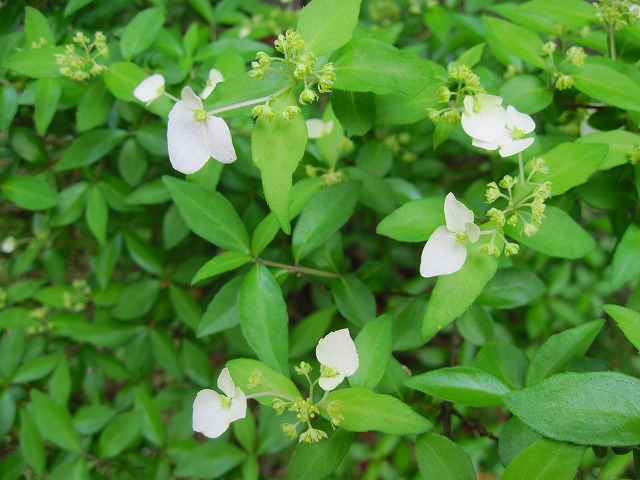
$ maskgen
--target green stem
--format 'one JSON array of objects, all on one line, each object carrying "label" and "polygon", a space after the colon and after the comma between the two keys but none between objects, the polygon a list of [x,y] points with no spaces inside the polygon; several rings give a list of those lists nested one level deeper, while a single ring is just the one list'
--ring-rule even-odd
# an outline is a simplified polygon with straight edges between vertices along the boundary
[{"label": "green stem", "polygon": [[522,152],[518,152],[518,160],[520,179],[521,185],[524,186],[526,182],[525,180],[524,169]]},{"label": "green stem", "polygon": [[279,392],[271,391],[268,391],[264,392],[258,392],[247,395],[246,396],[247,399],[250,399],[258,397],[269,396],[274,396],[291,402],[295,402],[297,400],[289,396],[285,395],[284,395]]},{"label": "green stem", "polygon": [[208,115],[216,115],[216,114],[231,110],[265,102],[273,97],[277,97],[288,90],[292,88],[292,84],[285,87],[274,93],[267,96],[238,103],[234,104],[207,112]]},{"label": "green stem", "polygon": [[609,44],[610,56],[611,60],[616,60],[616,52],[615,41],[614,30],[613,26],[609,26]]},{"label": "green stem", "polygon": [[263,265],[284,269],[299,275],[305,274],[328,278],[339,278],[342,276],[339,274],[315,269],[292,265],[285,264],[257,258],[255,262],[265,264]]}]

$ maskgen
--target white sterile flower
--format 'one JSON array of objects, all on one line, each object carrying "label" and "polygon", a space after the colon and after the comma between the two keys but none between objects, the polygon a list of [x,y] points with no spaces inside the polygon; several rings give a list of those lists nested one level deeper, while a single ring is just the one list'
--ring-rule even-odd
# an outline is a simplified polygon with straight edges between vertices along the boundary
[{"label": "white sterile flower", "polygon": [[169,113],[168,128],[167,132],[169,156],[173,167],[179,172],[187,174],[193,173],[201,169],[211,157],[222,163],[231,163],[237,159],[229,128],[223,119],[208,114],[204,109],[202,99],[196,95],[190,87],[185,87],[182,91],[182,99],[178,101]]},{"label": "white sterile flower", "polygon": [[456,199],[453,193],[449,193],[445,200],[444,209],[446,225],[437,228],[428,240],[421,255],[420,274],[424,277],[430,277],[454,273],[462,268],[467,256],[467,250],[465,245],[468,240],[474,243],[479,239],[480,231],[479,227],[473,223],[474,217],[473,212]]},{"label": "white sterile flower", "polygon": [[464,106],[464,110],[461,117],[462,126],[464,130],[470,137],[486,142],[493,142],[501,135],[505,127],[506,121],[506,114],[505,110],[501,105],[503,100],[501,97],[488,94],[480,94],[475,97],[471,96],[466,96],[463,101]]},{"label": "white sterile flower", "polygon": [[224,78],[221,72],[217,69],[211,69],[209,73],[208,79],[205,85],[205,88],[201,95],[201,99],[206,99],[211,93],[215,88],[217,84],[224,81]]},{"label": "white sterile flower", "polygon": [[227,368],[224,368],[217,380],[217,386],[225,394],[223,395],[209,389],[201,390],[197,395],[193,405],[193,430],[201,433],[210,438],[217,438],[226,431],[231,423],[246,416],[247,401],[246,396],[240,388],[236,387]]},{"label": "white sterile flower", "polygon": [[148,105],[161,96],[165,90],[165,78],[160,74],[154,74],[141,82],[134,90],[133,95],[139,100],[146,103]]},{"label": "white sterile flower", "polygon": [[327,391],[335,389],[345,378],[354,374],[359,365],[359,359],[355,344],[351,338],[348,329],[345,328],[340,330],[329,333],[319,341],[316,350],[316,356],[321,365],[320,369],[321,375],[319,382],[320,387]]},{"label": "white sterile flower", "polygon": [[333,127],[333,121],[331,120],[325,122],[319,119],[307,119],[306,122],[308,133],[308,138],[312,139],[316,139],[321,138],[327,135],[332,131]]},{"label": "white sterile flower", "polygon": [[474,138],[472,142],[473,145],[487,150],[494,150],[499,148],[499,154],[503,157],[510,156],[523,151],[531,145],[534,141],[533,137],[523,138],[524,135],[532,132],[535,128],[535,123],[530,116],[517,111],[513,106],[508,106],[506,110],[506,123],[502,133],[495,141],[489,142]]}]

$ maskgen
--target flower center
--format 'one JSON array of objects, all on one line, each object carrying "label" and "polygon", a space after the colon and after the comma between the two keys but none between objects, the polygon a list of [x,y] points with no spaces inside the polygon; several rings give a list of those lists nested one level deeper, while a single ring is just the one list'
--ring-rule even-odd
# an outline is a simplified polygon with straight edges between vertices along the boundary
[{"label": "flower center", "polygon": [[482,106],[479,100],[476,99],[474,103],[473,110],[475,113],[479,113],[482,109]]},{"label": "flower center", "polygon": [[512,131],[512,135],[514,140],[517,140],[522,138],[525,134],[524,130],[522,130],[516,127],[514,127]]},{"label": "flower center", "polygon": [[220,400],[221,402],[221,406],[224,408],[229,408],[231,405],[232,401],[233,400],[224,395],[219,395]]},{"label": "flower center", "polygon": [[334,377],[338,375],[337,369],[334,367],[330,367],[322,365],[321,365],[320,369],[322,378],[323,377]]},{"label": "flower center", "polygon": [[466,244],[468,240],[468,236],[466,232],[456,232],[455,236],[456,238],[456,240],[459,244],[464,245]]},{"label": "flower center", "polygon": [[196,121],[197,122],[201,122],[205,121],[207,117],[207,113],[206,111],[202,109],[197,109],[199,110],[195,110],[193,117]]}]

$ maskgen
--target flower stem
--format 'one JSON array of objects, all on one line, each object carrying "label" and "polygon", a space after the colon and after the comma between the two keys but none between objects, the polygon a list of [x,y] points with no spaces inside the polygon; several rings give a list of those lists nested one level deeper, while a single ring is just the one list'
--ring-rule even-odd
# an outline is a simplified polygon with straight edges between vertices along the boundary
[{"label": "flower stem", "polygon": [[518,160],[520,179],[521,185],[525,185],[526,181],[525,180],[524,169],[522,152],[518,152]]},{"label": "flower stem", "polygon": [[276,97],[283,93],[292,88],[291,84],[276,92],[267,96],[238,103],[219,108],[211,111],[206,112],[209,115],[215,115],[219,113],[260,103],[265,102],[273,97]]},{"label": "flower stem", "polygon": [[305,274],[328,278],[338,278],[342,276],[337,273],[330,272],[309,268],[294,265],[290,265],[271,261],[259,258],[257,258],[255,262],[265,264],[263,265],[284,269],[299,275]]},{"label": "flower stem", "polygon": [[614,30],[613,26],[610,26],[608,31],[609,35],[609,46],[610,56],[611,60],[616,60],[616,50],[615,41]]},{"label": "flower stem", "polygon": [[284,395],[279,392],[271,391],[266,391],[264,392],[258,392],[247,395],[246,396],[247,399],[250,399],[258,397],[269,396],[275,396],[289,401],[294,402],[297,400],[287,395]]}]

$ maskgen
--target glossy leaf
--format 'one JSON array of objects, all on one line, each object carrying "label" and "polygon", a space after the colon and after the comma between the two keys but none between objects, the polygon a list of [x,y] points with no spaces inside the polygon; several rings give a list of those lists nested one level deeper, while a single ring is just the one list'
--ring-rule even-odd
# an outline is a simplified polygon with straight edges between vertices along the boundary
[{"label": "glossy leaf", "polygon": [[427,433],[418,437],[416,441],[416,455],[421,476],[426,480],[430,479],[453,480],[476,480],[476,473],[469,455],[458,445],[447,437],[434,433]]},{"label": "glossy leaf", "polygon": [[319,55],[335,50],[349,41],[358,21],[361,0],[317,0],[307,5],[301,10],[296,29],[301,34],[307,49]]},{"label": "glossy leaf", "polygon": [[627,228],[615,250],[611,264],[611,288],[615,291],[621,288],[625,283],[629,282],[634,283],[640,278],[640,227],[632,222]]},{"label": "glossy leaf", "polygon": [[[226,365],[236,385],[244,390],[247,394],[273,391],[286,395],[294,399],[301,396],[295,384],[286,376],[262,362],[252,359],[239,358],[228,361]],[[258,371],[264,378],[264,384],[249,388],[247,384],[250,376],[254,371]],[[277,397],[266,395],[257,397],[256,401],[263,405],[270,407],[273,405],[272,400]]]},{"label": "glossy leaf", "polygon": [[547,439],[540,439],[529,446],[514,457],[505,470],[502,479],[507,480],[574,480],[585,450],[584,447],[559,442]]},{"label": "glossy leaf", "polygon": [[78,453],[83,451],[78,433],[74,427],[70,413],[66,409],[38,390],[32,388],[31,395],[33,406],[33,413],[37,427],[41,434],[48,440],[65,450]]},{"label": "glossy leaf", "polygon": [[359,358],[359,366],[355,373],[349,377],[349,385],[372,389],[376,387],[383,377],[392,352],[392,318],[387,313],[368,322],[358,334],[355,339],[355,343]]},{"label": "glossy leaf", "polygon": [[640,351],[640,313],[624,307],[615,305],[603,305],[602,307],[605,312],[612,317],[618,326],[623,332],[629,341]]},{"label": "glossy leaf", "polygon": [[[288,464],[288,474],[291,479],[295,478],[309,480],[321,480],[327,477],[333,473],[347,453],[354,439],[353,433],[343,429],[338,429],[334,431],[328,431],[329,435],[328,438],[316,444],[298,443],[295,448]],[[325,427],[331,428],[327,423]]]},{"label": "glossy leaf", "polygon": [[230,251],[221,253],[203,265],[196,273],[191,281],[192,285],[198,282],[218,275],[238,268],[254,260],[252,257],[244,252],[236,251]]},{"label": "glossy leaf", "polygon": [[378,234],[387,236],[395,240],[407,242],[418,242],[427,241],[431,234],[439,227],[445,224],[444,209],[444,199],[441,197],[431,197],[412,201],[405,204],[384,218],[378,225],[376,231]]},{"label": "glossy leaf", "polygon": [[339,312],[348,320],[357,326],[362,326],[375,316],[376,310],[375,298],[372,292],[363,282],[353,275],[346,275],[332,280],[332,292]]},{"label": "glossy leaf", "polygon": [[120,50],[124,59],[128,61],[133,57],[143,52],[153,43],[164,23],[165,16],[161,8],[151,8],[137,13],[135,17],[130,21],[122,32],[120,44]]}]

